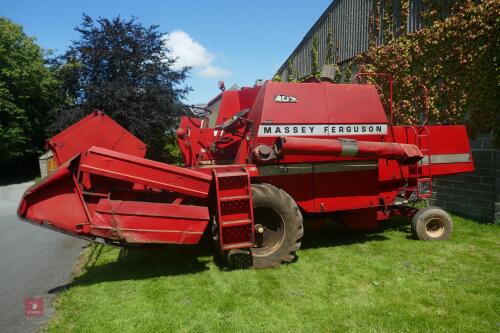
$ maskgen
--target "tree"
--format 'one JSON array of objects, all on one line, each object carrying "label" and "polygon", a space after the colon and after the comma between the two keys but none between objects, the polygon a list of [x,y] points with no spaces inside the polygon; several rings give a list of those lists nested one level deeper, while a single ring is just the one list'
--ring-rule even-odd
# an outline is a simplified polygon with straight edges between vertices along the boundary
[{"label": "tree", "polygon": [[75,29],[81,35],[58,60],[57,67],[58,74],[63,83],[60,92],[65,105],[54,113],[55,122],[52,131],[59,131],[95,109],[101,109],[127,129],[147,143],[149,157],[159,160],[167,160],[165,146],[168,142],[167,133],[175,123],[182,111],[181,101],[190,88],[182,85],[189,69],[174,70],[172,66],[176,60],[168,56],[163,42],[164,34],[158,31],[157,25],[146,27],[133,18],[127,20],[117,17],[112,19],[100,18],[95,20],[84,14],[82,24]]},{"label": "tree", "polygon": [[38,154],[43,146],[46,135],[45,130],[48,120],[47,114],[58,102],[56,94],[58,83],[54,76],[46,65],[44,59],[44,52],[36,43],[35,39],[27,36],[23,31],[22,27],[5,18],[0,17],[0,168],[11,167],[16,163],[27,158],[32,158]]}]

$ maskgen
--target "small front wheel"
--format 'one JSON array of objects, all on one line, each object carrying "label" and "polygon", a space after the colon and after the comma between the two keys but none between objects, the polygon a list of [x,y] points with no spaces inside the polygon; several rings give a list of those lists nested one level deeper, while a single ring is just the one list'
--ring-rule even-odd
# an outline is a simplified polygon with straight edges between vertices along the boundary
[{"label": "small front wheel", "polygon": [[449,214],[441,208],[430,206],[420,210],[413,216],[412,223],[412,230],[414,234],[418,239],[427,241],[438,240],[444,240],[448,239],[452,232],[453,228],[453,222]]}]

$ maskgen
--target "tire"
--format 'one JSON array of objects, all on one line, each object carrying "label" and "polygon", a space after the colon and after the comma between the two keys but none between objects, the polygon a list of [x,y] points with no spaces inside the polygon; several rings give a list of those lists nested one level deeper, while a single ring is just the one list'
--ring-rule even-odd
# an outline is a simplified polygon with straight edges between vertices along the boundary
[{"label": "tire", "polygon": [[265,184],[252,184],[253,207],[255,224],[255,237],[256,247],[250,249],[252,257],[251,267],[256,268],[267,268],[276,267],[284,263],[290,263],[295,257],[296,251],[300,248],[303,235],[303,219],[298,206],[291,196],[284,191],[272,185],[264,183]]},{"label": "tire", "polygon": [[431,206],[418,210],[418,212],[412,217],[412,232],[418,239],[427,241],[444,240],[449,238],[453,230],[453,222],[450,216],[447,212],[440,208]]}]

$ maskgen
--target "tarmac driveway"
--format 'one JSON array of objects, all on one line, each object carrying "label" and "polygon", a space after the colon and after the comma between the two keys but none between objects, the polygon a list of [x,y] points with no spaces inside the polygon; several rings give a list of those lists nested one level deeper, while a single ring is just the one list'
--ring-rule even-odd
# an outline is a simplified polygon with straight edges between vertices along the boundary
[{"label": "tarmac driveway", "polygon": [[[0,332],[33,332],[50,317],[52,311],[51,304],[56,292],[69,281],[71,272],[80,253],[87,242],[82,240],[48,230],[20,221],[16,214],[18,203],[25,189],[33,183],[23,183],[0,187]],[[39,303],[43,302],[43,316],[25,316],[25,302],[26,298],[39,298],[28,302],[34,303],[36,308],[33,314],[38,314],[40,309]]]}]

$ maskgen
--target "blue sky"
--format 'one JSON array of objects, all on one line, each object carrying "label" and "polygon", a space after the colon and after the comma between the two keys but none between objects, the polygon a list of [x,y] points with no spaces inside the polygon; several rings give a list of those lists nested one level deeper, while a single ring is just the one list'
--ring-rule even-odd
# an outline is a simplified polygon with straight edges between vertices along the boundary
[{"label": "blue sky", "polygon": [[59,53],[64,52],[72,39],[79,38],[73,28],[81,23],[82,12],[95,18],[99,16],[110,18],[119,15],[126,18],[134,15],[145,25],[158,24],[160,31],[171,33],[167,43],[183,64],[190,64],[194,67],[187,82],[194,90],[188,97],[188,103],[205,103],[218,93],[217,84],[218,80],[224,80],[227,88],[235,83],[241,86],[253,85],[257,78],[270,79],[313,24],[330,4],[331,0],[297,0],[209,1],[179,0],[171,1],[123,0],[119,1],[91,0],[82,1],[24,0],[1,0],[0,5],[0,16],[6,17],[23,26],[26,34],[36,37],[42,48],[53,49]]}]

